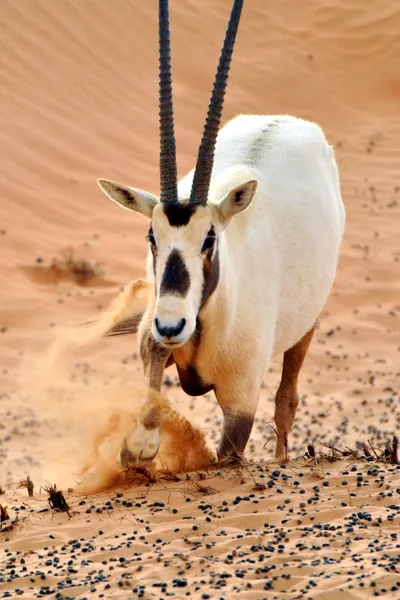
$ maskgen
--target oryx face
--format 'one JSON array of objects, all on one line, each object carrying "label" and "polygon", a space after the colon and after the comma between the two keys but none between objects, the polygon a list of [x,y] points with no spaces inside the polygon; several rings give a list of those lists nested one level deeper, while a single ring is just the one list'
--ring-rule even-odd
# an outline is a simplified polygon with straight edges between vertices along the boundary
[{"label": "oryx face", "polygon": [[167,346],[180,346],[194,334],[198,313],[217,286],[219,273],[217,232],[212,220],[212,212],[208,206],[175,203],[170,205],[161,203],[154,209],[148,236],[152,256],[157,302],[152,327],[152,333],[156,340]]},{"label": "oryx face", "polygon": [[155,339],[163,345],[169,347],[179,347],[189,340],[195,331],[198,315],[218,286],[220,270],[219,239],[222,230],[226,228],[234,215],[248,207],[256,190],[257,182],[252,180],[233,189],[217,204],[192,204],[187,201],[168,203],[159,201],[157,197],[145,192],[106,180],[100,180],[99,185],[110,198],[125,207],[145,215],[151,220],[147,237],[150,251],[149,258],[154,277],[156,298],[156,304],[152,327],[152,332]]}]

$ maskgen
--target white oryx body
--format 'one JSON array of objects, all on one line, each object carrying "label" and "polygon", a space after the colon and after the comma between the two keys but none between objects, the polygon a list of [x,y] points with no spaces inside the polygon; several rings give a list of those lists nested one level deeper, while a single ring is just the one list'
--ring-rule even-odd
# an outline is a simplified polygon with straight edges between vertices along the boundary
[{"label": "white oryx body", "polygon": [[[224,415],[224,426],[218,453],[222,457],[242,454],[251,432],[261,384],[273,352],[284,353],[282,377],[276,396],[275,420],[277,432],[276,457],[287,456],[287,437],[293,423],[298,402],[297,379],[317,321],[333,283],[344,229],[345,216],[334,153],[317,124],[288,116],[237,116],[218,133],[230,63],[243,0],[234,0],[210,102],[195,169],[178,183],[172,97],[169,38],[168,0],[159,0],[160,54],[160,197],[107,180],[98,182],[108,196],[126,208],[141,213],[150,219],[148,276],[154,279],[155,298],[144,314],[139,327],[140,349],[151,390],[160,390],[164,368],[175,363],[183,390],[195,397],[213,389]],[[159,447],[161,417],[149,394],[148,407],[124,443],[121,456],[122,463],[152,458]]]}]

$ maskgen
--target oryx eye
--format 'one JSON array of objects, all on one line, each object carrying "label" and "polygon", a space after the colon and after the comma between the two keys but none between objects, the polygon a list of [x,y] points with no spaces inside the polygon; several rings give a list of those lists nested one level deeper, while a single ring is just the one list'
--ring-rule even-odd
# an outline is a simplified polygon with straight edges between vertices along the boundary
[{"label": "oryx eye", "polygon": [[213,248],[216,240],[216,236],[214,227],[211,227],[203,243],[203,245],[201,251],[202,253]]},{"label": "oryx eye", "polygon": [[156,248],[156,244],[154,234],[152,229],[150,229],[148,233],[147,238],[152,248]]}]

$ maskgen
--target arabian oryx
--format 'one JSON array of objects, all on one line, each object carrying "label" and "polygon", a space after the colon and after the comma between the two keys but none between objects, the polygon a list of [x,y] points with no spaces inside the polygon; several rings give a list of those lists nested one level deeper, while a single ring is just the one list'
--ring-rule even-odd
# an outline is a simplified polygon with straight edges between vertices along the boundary
[{"label": "arabian oryx", "polygon": [[[243,1],[234,1],[212,93],[195,169],[178,183],[172,97],[168,0],[159,0],[160,85],[160,197],[101,178],[99,185],[106,194],[125,208],[139,212],[150,220],[148,275],[154,282],[155,298],[142,317],[138,328],[141,355],[151,389],[160,390],[164,369],[175,363],[183,390],[191,396],[198,396],[213,390],[223,412],[224,424],[218,451],[219,457],[240,456],[245,449],[253,426],[260,388],[273,353],[284,353],[282,378],[275,398],[276,458],[287,458],[287,439],[294,420],[298,403],[297,380],[319,316],[334,280],[345,221],[337,168],[333,151],[317,124],[289,116],[263,116],[241,115],[228,122],[218,134],[230,64]],[[160,443],[160,417],[149,393],[149,410],[147,416],[136,423],[123,443],[121,463],[154,458]],[[125,326],[110,333],[124,333],[137,329],[137,322],[132,318],[132,328]]]}]

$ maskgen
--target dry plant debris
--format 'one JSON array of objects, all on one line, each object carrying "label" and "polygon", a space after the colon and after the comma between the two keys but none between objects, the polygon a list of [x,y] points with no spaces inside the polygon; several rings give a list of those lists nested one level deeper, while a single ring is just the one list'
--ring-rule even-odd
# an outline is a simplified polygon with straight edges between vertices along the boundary
[{"label": "dry plant debris", "polygon": [[217,490],[209,486],[205,486],[199,483],[200,482],[193,481],[192,483],[196,491],[200,493],[205,495],[209,495],[217,493]]},{"label": "dry plant debris", "polygon": [[135,483],[139,485],[143,485],[145,483],[151,484],[157,481],[156,477],[151,473],[149,469],[140,464],[135,465],[128,465],[124,471],[126,478],[127,483],[131,484]]},{"label": "dry plant debris", "polygon": [[391,444],[389,448],[385,449],[384,454],[385,457],[387,461],[391,464],[399,464],[400,462],[398,454],[399,442],[398,437],[394,436],[392,440]]},{"label": "dry plant debris", "polygon": [[70,509],[63,495],[62,491],[57,490],[55,483],[52,487],[51,485],[45,487],[44,490],[49,494],[48,503],[52,509],[61,512],[67,512],[68,516],[71,516],[69,511]]},{"label": "dry plant debris", "polygon": [[171,471],[167,470],[163,470],[162,471],[158,471],[155,475],[158,480],[172,481],[177,482],[181,481],[181,478],[175,473]]},{"label": "dry plant debris", "polygon": [[8,518],[10,518],[8,513],[7,506],[4,506],[0,504],[0,523],[10,519]]},{"label": "dry plant debris", "polygon": [[313,459],[317,462],[320,460],[325,460],[332,463],[343,458],[349,458],[353,460],[360,460],[369,462],[373,461],[386,463],[394,465],[400,464],[398,453],[399,444],[398,437],[394,436],[385,449],[380,449],[373,447],[371,443],[365,444],[362,445],[362,452],[346,447],[342,449],[329,445],[323,446],[330,449],[330,453],[328,454],[322,452],[316,453],[314,446],[310,444],[307,445],[307,450],[304,455],[304,458],[309,459]]},{"label": "dry plant debris", "polygon": [[309,458],[315,458],[316,454],[315,455],[315,450],[312,444],[308,444],[307,446],[307,450],[306,457]]},{"label": "dry plant debris", "polygon": [[28,474],[28,476],[25,479],[18,482],[17,487],[20,488],[26,488],[28,492],[28,497],[33,497],[33,495],[34,485]]},{"label": "dry plant debris", "polygon": [[81,285],[85,285],[95,278],[104,276],[104,269],[102,265],[96,261],[91,261],[84,259],[79,259],[76,257],[74,249],[71,246],[61,252],[61,258],[54,258],[51,263],[50,269],[56,272],[71,274],[77,283]]}]

